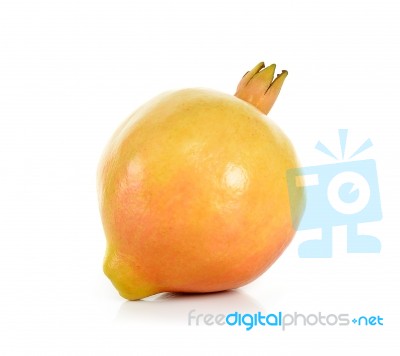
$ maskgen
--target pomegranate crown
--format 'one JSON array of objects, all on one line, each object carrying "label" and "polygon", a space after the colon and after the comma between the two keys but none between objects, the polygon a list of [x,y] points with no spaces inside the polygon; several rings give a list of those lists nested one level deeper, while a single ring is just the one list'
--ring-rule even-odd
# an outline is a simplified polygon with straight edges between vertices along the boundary
[{"label": "pomegranate crown", "polygon": [[269,112],[276,100],[288,73],[285,69],[274,79],[276,65],[272,64],[265,68],[264,62],[261,62],[245,74],[239,83],[235,96],[253,105],[265,114]]}]

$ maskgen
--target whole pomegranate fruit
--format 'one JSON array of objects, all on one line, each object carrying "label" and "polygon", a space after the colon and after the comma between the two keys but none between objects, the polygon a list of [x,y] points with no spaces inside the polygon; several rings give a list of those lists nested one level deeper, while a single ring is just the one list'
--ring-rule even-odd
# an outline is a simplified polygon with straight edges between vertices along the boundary
[{"label": "whole pomegranate fruit", "polygon": [[[239,287],[257,278],[279,257],[294,236],[286,179],[286,170],[299,167],[292,145],[282,131],[265,116],[272,106],[287,75],[285,70],[274,80],[275,64],[265,68],[262,62],[243,77],[234,96],[203,89],[186,89],[163,94],[146,103],[131,115],[114,134],[106,149],[98,170],[98,189],[100,210],[107,241],[104,271],[122,296],[133,301],[161,292],[214,292]],[[299,191],[293,221],[300,218],[304,202],[303,194]]]}]

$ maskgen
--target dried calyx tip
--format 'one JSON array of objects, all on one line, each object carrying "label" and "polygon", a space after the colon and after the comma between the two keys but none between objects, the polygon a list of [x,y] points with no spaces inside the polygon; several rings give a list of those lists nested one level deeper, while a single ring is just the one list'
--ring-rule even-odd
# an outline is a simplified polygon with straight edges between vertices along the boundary
[{"label": "dried calyx tip", "polygon": [[277,98],[284,81],[288,74],[287,70],[283,70],[274,80],[276,65],[272,64],[265,68],[264,62],[260,62],[251,70],[244,75],[238,86],[235,96],[255,106],[265,114],[269,112]]}]

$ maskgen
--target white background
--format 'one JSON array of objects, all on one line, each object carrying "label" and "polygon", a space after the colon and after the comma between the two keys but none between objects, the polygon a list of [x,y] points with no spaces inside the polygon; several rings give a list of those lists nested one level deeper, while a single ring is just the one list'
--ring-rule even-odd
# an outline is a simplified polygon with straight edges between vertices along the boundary
[{"label": "white background", "polygon": [[[70,355],[81,354],[247,354],[251,353],[285,355],[296,352],[304,355],[399,354],[399,271],[399,144],[400,12],[396,1],[288,1],[161,1],[14,1],[0,2],[0,275],[0,354]],[[349,151],[370,137],[375,145],[359,158],[376,158],[381,192],[383,220],[362,226],[363,232],[380,237],[383,251],[378,255],[346,255],[345,228],[335,228],[334,259],[299,259],[297,252],[298,244],[319,232],[300,233],[276,264],[259,279],[238,291],[198,297],[166,296],[136,303],[122,300],[101,271],[105,242],[97,207],[96,184],[96,167],[105,144],[115,128],[139,105],[162,91],[187,87],[207,87],[233,94],[242,75],[260,61],[277,64],[277,70],[288,69],[289,75],[280,96],[269,116],[291,137],[304,166],[333,162],[313,149],[319,139],[338,153],[337,129],[349,128]],[[293,327],[284,332],[275,328],[257,328],[247,332],[241,327],[187,326],[187,314],[192,308],[198,313],[234,311],[240,309],[250,312],[348,313],[352,315],[381,315],[385,326],[367,327]]]}]

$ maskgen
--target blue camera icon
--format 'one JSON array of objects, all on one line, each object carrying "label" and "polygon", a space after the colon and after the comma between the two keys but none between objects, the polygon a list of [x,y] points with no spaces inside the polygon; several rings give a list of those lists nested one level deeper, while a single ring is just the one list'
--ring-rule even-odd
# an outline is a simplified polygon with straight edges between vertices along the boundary
[{"label": "blue camera icon", "polygon": [[381,243],[377,237],[357,234],[357,224],[367,222],[378,221],[382,219],[382,214],[376,165],[373,159],[353,161],[291,169],[287,171],[287,179],[290,203],[293,217],[295,206],[295,198],[298,194],[299,189],[304,190],[306,198],[306,205],[303,216],[297,227],[298,230],[321,229],[322,233],[321,239],[304,241],[299,247],[299,257],[304,258],[332,258],[332,226],[347,225],[347,253],[380,253]]}]

